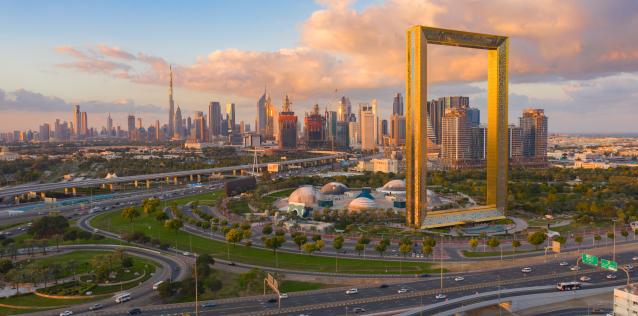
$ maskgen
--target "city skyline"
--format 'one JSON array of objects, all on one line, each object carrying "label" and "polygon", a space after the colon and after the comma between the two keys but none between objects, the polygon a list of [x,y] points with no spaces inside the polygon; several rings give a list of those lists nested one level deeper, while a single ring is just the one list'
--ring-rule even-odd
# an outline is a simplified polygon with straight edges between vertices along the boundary
[{"label": "city skyline", "polygon": [[[145,118],[147,122],[166,122],[166,87],[170,64],[174,65],[175,83],[175,102],[187,115],[206,110],[211,100],[236,103],[238,117],[253,123],[254,105],[266,84],[276,107],[281,107],[285,93],[295,100],[298,113],[310,112],[316,102],[321,108],[335,103],[341,95],[349,96],[354,104],[378,99],[381,116],[390,117],[393,93],[404,91],[400,74],[402,59],[400,38],[404,28],[410,24],[426,24],[454,28],[465,25],[478,31],[494,31],[513,36],[510,94],[512,113],[530,107],[544,108],[554,119],[550,132],[637,132],[630,119],[635,110],[630,101],[638,84],[638,57],[632,43],[620,43],[616,38],[604,38],[592,33],[588,21],[595,22],[600,31],[628,32],[631,28],[615,25],[636,15],[636,7],[629,2],[595,3],[584,5],[568,2],[553,7],[551,13],[541,5],[526,4],[481,8],[465,3],[457,5],[464,10],[474,10],[475,17],[452,18],[456,4],[388,0],[334,3],[329,1],[263,4],[258,2],[225,6],[197,3],[180,7],[179,12],[192,14],[196,11],[219,10],[228,13],[233,19],[224,20],[234,30],[221,32],[221,21],[185,25],[174,21],[162,27],[150,19],[169,15],[173,5],[165,4],[153,8],[142,21],[150,23],[151,28],[138,28],[136,22],[129,21],[111,30],[100,28],[123,9],[138,12],[151,6],[145,2],[130,4],[119,2],[103,10],[104,17],[97,18],[99,8],[88,8],[72,1],[69,12],[60,12],[61,16],[78,15],[86,28],[85,32],[71,34],[75,27],[66,22],[55,23],[51,30],[38,30],[53,14],[5,37],[16,44],[13,50],[1,53],[0,57],[12,60],[0,77],[0,108],[4,114],[0,120],[4,131],[38,127],[22,119],[26,113],[38,123],[45,117],[69,118],[62,116],[72,105],[79,104],[93,115],[90,124],[105,121],[108,113],[122,126],[129,112]],[[447,57],[448,51],[432,50],[433,58],[445,65],[452,57],[459,60],[448,67],[453,71],[437,72],[429,86],[433,96],[466,95],[485,113],[485,91],[484,74],[477,71],[486,62],[464,49]],[[4,23],[11,23],[13,19],[34,19],[23,12],[32,11],[34,18],[53,8],[27,1],[4,3],[4,11],[10,13]],[[264,38],[242,41],[249,33],[254,22],[246,22],[261,9],[275,18],[283,16],[290,17],[287,21],[263,27]],[[334,36],[340,32],[350,39],[352,26],[370,27],[370,33],[379,34],[382,39],[369,48],[385,48],[383,53],[364,47],[368,34],[346,46]],[[396,21],[386,31],[366,24],[385,9]],[[514,18],[520,18],[523,11],[538,19],[524,18],[532,27],[523,31],[507,25]],[[180,40],[175,35],[199,28],[210,29],[206,34]],[[149,40],[137,41],[119,31],[129,28],[136,35],[149,34]],[[302,62],[316,63],[315,75],[309,74]],[[161,33],[170,37],[169,43],[154,38]],[[284,15],[280,10],[282,6],[290,7],[292,14]],[[583,53],[585,48],[595,43],[601,47]],[[522,48],[535,51],[531,58]],[[56,30],[67,36],[47,34]],[[592,18],[592,12],[601,12],[600,17]],[[197,38],[205,40],[205,44],[194,43]],[[40,43],[41,36],[47,36],[47,41]],[[509,116],[512,124],[517,116]],[[405,9],[414,6],[413,13]]]}]

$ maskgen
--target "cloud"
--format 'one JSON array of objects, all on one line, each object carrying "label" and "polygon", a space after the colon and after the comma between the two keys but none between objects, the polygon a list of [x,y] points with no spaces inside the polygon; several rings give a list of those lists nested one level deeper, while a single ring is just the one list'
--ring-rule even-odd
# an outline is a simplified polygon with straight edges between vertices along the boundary
[{"label": "cloud", "polygon": [[158,106],[149,104],[145,105],[136,104],[133,100],[127,99],[122,99],[109,102],[89,100],[81,102],[70,103],[56,96],[46,96],[36,92],[20,89],[8,93],[0,88],[0,111],[17,111],[40,112],[62,112],[71,111],[73,104],[80,104],[83,111],[94,113],[105,113],[109,112],[116,113],[120,112],[139,113],[155,113],[166,112],[163,108]]},{"label": "cloud", "polygon": [[[405,31],[409,26],[418,24],[510,36],[510,77],[513,82],[541,82],[551,80],[578,80],[595,78],[617,73],[638,71],[638,41],[630,40],[638,26],[638,3],[632,0],[604,1],[584,0],[492,1],[388,0],[357,10],[353,8],[354,1],[320,0],[322,7],[311,14],[300,26],[300,46],[265,52],[228,49],[214,51],[190,64],[174,65],[175,84],[188,89],[254,98],[262,92],[265,83],[274,94],[289,92],[299,99],[329,96],[334,90],[347,91],[390,88],[401,89],[404,79]],[[118,47],[101,44],[84,49],[62,45],[55,50],[70,57],[72,61],[59,66],[89,73],[98,73],[143,84],[166,85],[168,81],[168,61],[148,53],[127,51]],[[433,46],[428,46],[429,83],[471,82],[485,80],[487,60],[485,51]]]}]

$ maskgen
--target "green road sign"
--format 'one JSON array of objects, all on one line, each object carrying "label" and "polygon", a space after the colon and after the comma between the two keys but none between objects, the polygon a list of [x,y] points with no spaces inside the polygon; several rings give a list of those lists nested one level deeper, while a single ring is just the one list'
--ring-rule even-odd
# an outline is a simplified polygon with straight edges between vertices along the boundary
[{"label": "green road sign", "polygon": [[601,259],[601,268],[609,270],[614,271],[614,272],[618,270],[618,265],[616,261],[607,260],[605,259]]},{"label": "green road sign", "polygon": [[598,257],[596,256],[591,255],[583,253],[581,256],[581,259],[583,263],[595,266],[598,266]]}]

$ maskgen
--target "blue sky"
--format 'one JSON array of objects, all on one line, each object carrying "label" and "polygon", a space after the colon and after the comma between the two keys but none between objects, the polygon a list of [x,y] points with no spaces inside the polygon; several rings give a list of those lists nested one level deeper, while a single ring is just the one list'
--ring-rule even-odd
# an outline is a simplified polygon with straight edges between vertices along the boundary
[{"label": "blue sky", "polygon": [[[296,111],[301,114],[315,103],[330,107],[339,94],[349,95],[355,103],[379,99],[383,114],[390,111],[392,94],[403,91],[403,35],[407,26],[420,24],[508,35],[511,39],[510,90],[510,120],[514,122],[521,109],[528,106],[545,108],[550,120],[550,130],[554,132],[638,132],[636,125],[630,118],[638,116],[634,102],[638,88],[638,42],[630,30],[638,29],[638,4],[629,0],[602,2],[587,0],[516,2],[501,0],[481,4],[471,0],[449,1],[439,0],[293,1],[32,1],[0,1],[0,62],[0,131],[32,128],[53,118],[70,119],[70,104],[79,103],[91,109],[89,125],[100,128],[109,111],[121,125],[129,112],[145,118],[145,125],[158,118],[165,123],[167,64],[174,64],[176,76],[176,100],[188,115],[213,100],[237,103],[240,118],[252,123],[255,103],[266,82],[278,107],[285,92],[290,94]],[[478,108],[485,108],[484,58],[473,52],[433,48],[431,95],[467,94]]]}]

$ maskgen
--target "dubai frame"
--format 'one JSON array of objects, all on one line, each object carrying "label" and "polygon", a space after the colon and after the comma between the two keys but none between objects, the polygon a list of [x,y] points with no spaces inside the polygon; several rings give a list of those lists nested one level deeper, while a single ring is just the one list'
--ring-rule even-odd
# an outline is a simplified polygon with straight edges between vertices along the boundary
[{"label": "dubai frame", "polygon": [[406,101],[407,107],[406,124],[406,222],[408,226],[420,228],[427,213],[427,193],[426,189],[427,157],[427,44],[431,44],[479,49],[488,50],[488,96],[487,100],[488,114],[487,143],[487,186],[486,207],[493,207],[504,214],[507,200],[508,168],[508,51],[509,41],[508,37],[421,26],[414,26],[407,29],[406,46]]}]

